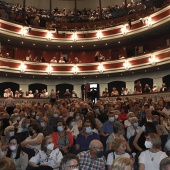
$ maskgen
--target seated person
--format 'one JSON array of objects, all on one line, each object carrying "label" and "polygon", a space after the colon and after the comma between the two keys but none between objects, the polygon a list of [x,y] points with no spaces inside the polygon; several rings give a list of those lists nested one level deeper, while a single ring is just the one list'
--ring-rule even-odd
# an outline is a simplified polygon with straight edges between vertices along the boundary
[{"label": "seated person", "polygon": [[57,63],[56,57],[53,57],[50,62],[55,63]]},{"label": "seated person", "polygon": [[130,156],[127,152],[126,154],[126,150],[127,148],[126,147],[127,145],[125,140],[120,138],[116,137],[112,144],[112,148],[110,148],[114,150],[108,154],[107,159],[107,163],[106,163],[108,167],[108,170],[112,170],[112,165],[114,160],[120,157],[123,157],[130,158]]},{"label": "seated person", "polygon": [[119,95],[119,93],[114,86],[112,89],[111,96]]},{"label": "seated person", "polygon": [[117,137],[121,138],[125,140],[124,135],[125,134],[124,125],[121,123],[117,121],[117,122],[114,123],[113,128],[113,133],[108,137],[106,141],[107,149],[107,150],[111,150],[113,141],[114,141],[116,137]]},{"label": "seated person", "polygon": [[89,145],[89,150],[81,152],[77,155],[80,162],[80,169],[85,170],[105,170],[106,162],[105,157],[103,155],[103,147],[102,143],[98,140],[92,140]]},{"label": "seated person", "polygon": [[14,136],[10,138],[9,141],[9,148],[8,148],[6,156],[12,159],[15,165],[17,170],[25,170],[28,164],[28,155],[24,152],[22,151],[19,138],[18,138],[15,136]]},{"label": "seated person", "polygon": [[62,57],[60,57],[59,63],[65,63],[64,58]]},{"label": "seated person", "polygon": [[99,140],[99,135],[93,132],[92,133],[91,123],[89,121],[85,121],[83,125],[82,133],[78,134],[76,140],[76,144],[75,146],[77,151],[89,150],[87,149],[89,149],[89,145],[91,141],[95,139]]},{"label": "seated person", "polygon": [[61,161],[63,157],[62,154],[59,149],[54,147],[54,145],[53,140],[51,136],[46,136],[43,140],[41,146],[41,148],[36,155],[29,160],[29,165],[33,167],[47,166],[49,166],[53,168],[55,170],[57,170],[59,168]]},{"label": "seated person", "polygon": [[69,89],[66,89],[66,93],[65,91],[64,96],[66,98],[71,98],[71,92],[70,94]]},{"label": "seated person", "polygon": [[67,130],[67,126],[64,120],[63,119],[59,119],[57,122],[57,126],[55,130],[55,132],[53,132],[52,136],[54,144],[54,146],[59,148],[63,154],[67,154],[72,146],[73,146],[73,139],[72,132],[68,131]]},{"label": "seated person", "polygon": [[42,117],[40,120],[41,129],[43,133],[44,136],[47,136],[52,134],[53,133],[53,129],[50,125],[49,127],[49,119],[46,117]]},{"label": "seated person", "polygon": [[133,117],[129,119],[131,120],[130,121],[131,125],[127,127],[127,138],[130,139],[130,137],[134,136],[135,135],[140,131],[142,130],[140,126],[139,125],[137,117]]},{"label": "seated person", "polygon": [[77,156],[73,154],[66,154],[68,155],[64,156],[61,162],[61,167],[60,165],[61,169],[62,170],[71,170],[69,169],[79,170],[80,169],[79,165],[79,161]]},{"label": "seated person", "polygon": [[[121,157],[118,158],[114,161],[112,166],[112,170],[133,170],[133,162],[131,158]],[[162,168],[161,170],[163,170]]]},{"label": "seated person", "polygon": [[36,151],[40,150],[42,141],[44,137],[42,133],[41,134],[41,129],[39,124],[35,123],[31,123],[29,126],[29,134],[30,136],[25,139],[21,144],[22,146],[27,148],[34,149]]}]

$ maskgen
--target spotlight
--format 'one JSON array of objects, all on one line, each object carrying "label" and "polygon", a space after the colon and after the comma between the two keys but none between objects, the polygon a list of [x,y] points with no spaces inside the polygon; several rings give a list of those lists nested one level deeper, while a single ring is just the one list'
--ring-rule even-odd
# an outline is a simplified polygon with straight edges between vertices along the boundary
[{"label": "spotlight", "polygon": [[66,33],[62,33],[62,36],[66,36]]}]

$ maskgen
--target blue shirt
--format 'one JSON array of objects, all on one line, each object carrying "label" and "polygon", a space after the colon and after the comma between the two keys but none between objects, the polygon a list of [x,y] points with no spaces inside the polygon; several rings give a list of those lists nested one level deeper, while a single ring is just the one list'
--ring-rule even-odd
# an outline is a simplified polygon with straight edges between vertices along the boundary
[{"label": "blue shirt", "polygon": [[77,143],[80,147],[80,150],[88,150],[89,149],[89,145],[91,141],[95,139],[100,140],[99,137],[99,135],[95,133],[92,132],[88,137],[87,135],[87,137],[82,134],[82,133],[77,135],[76,141],[76,145]]},{"label": "blue shirt", "polygon": [[106,134],[112,134],[113,132],[113,123],[109,121],[108,121],[104,123],[102,127],[102,131]]}]

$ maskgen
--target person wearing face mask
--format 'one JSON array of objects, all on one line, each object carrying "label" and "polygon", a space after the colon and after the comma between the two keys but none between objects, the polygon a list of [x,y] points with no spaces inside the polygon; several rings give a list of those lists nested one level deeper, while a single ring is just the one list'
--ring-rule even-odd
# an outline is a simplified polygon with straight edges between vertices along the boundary
[{"label": "person wearing face mask", "polygon": [[127,144],[126,141],[124,139],[117,137],[116,137],[112,143],[112,152],[109,153],[107,157],[107,164],[108,170],[111,170],[112,169],[112,165],[114,160],[120,157],[123,157],[130,158],[130,155],[126,152],[127,146],[126,148]]},{"label": "person wearing face mask", "polygon": [[100,135],[104,136],[105,137],[106,137],[113,133],[113,126],[115,122],[115,117],[114,110],[110,110],[108,114],[108,121],[106,121],[103,125],[101,129]]},{"label": "person wearing face mask", "polygon": [[9,126],[5,128],[4,133],[5,136],[2,136],[1,140],[2,144],[2,147],[1,148],[3,152],[6,152],[8,147],[10,137],[14,136],[15,134],[15,130],[14,132],[15,128],[14,126]]},{"label": "person wearing face mask", "polygon": [[72,146],[73,146],[74,141],[73,138],[72,132],[68,131],[67,130],[67,126],[64,120],[63,119],[59,119],[57,122],[57,126],[58,127],[54,128],[54,133],[53,131],[52,137],[54,142],[54,146],[59,148],[61,150],[62,154],[67,154]]},{"label": "person wearing face mask", "polygon": [[92,140],[89,145],[89,150],[81,152],[77,155],[80,163],[80,169],[85,170],[93,170],[95,169],[100,170],[104,170],[106,165],[106,161],[104,156],[103,147],[102,143],[98,140]]},{"label": "person wearing face mask", "polygon": [[36,114],[35,118],[35,122],[37,122],[40,126],[40,121],[43,116],[42,112],[38,111]]},{"label": "person wearing face mask", "polygon": [[42,117],[40,120],[41,131],[42,131],[44,136],[47,136],[52,134],[53,132],[53,130],[52,126],[49,126],[49,119],[46,117]]},{"label": "person wearing face mask", "polygon": [[154,133],[149,133],[151,134],[147,135],[145,143],[145,146],[148,150],[142,152],[139,157],[138,159],[139,161],[139,170],[159,170],[159,167],[161,160],[167,157],[166,153],[161,151],[161,139],[159,135]]},{"label": "person wearing face mask", "polygon": [[[125,140],[124,136],[125,134],[124,126],[120,121],[119,123],[118,121],[114,123],[113,128],[113,133],[107,138],[106,143],[106,148],[107,150],[111,150],[112,148],[112,144],[116,137],[117,137],[121,138]],[[126,141],[127,149],[130,150],[129,147],[128,143]]]},{"label": "person wearing face mask", "polygon": [[49,125],[51,126],[55,126],[60,116],[60,114],[59,110],[54,110],[52,111],[53,115],[51,118]]},{"label": "person wearing face mask", "polygon": [[138,118],[137,117],[133,117],[129,119],[131,120],[130,121],[131,125],[128,127],[127,128],[127,139],[131,139],[129,138],[135,135],[140,131],[142,130],[140,126],[139,127]]},{"label": "person wearing face mask", "polygon": [[41,127],[38,125],[40,124],[38,124],[34,122],[35,123],[31,123],[28,128],[29,128],[29,134],[30,136],[25,139],[21,144],[23,147],[32,149],[36,151],[37,151],[41,148],[41,144],[44,137],[42,133],[41,132]]},{"label": "person wearing face mask", "polygon": [[29,165],[32,167],[39,168],[37,167],[48,166],[53,168],[51,169],[58,170],[60,165],[60,164],[63,157],[62,153],[60,152],[59,148],[55,148],[54,145],[53,140],[51,136],[46,136],[43,140],[41,146],[41,148],[37,154],[29,160]]},{"label": "person wearing face mask", "polygon": [[83,119],[83,114],[82,116],[79,112],[75,112],[74,116],[75,118],[75,123],[78,127],[79,131],[83,130],[82,129]]},{"label": "person wearing face mask", "polygon": [[67,154],[67,155],[63,157],[62,162],[61,160],[60,170],[80,170],[79,161],[77,156],[73,154]]},{"label": "person wearing face mask", "polygon": [[82,133],[78,134],[76,139],[76,143],[75,147],[78,154],[80,151],[87,150],[88,150],[89,146],[89,145],[91,141],[96,139],[99,140],[99,135],[93,132],[92,131],[91,123],[89,121],[85,121],[83,125]]},{"label": "person wearing face mask", "polygon": [[137,151],[141,151],[140,152],[146,149],[145,145],[144,145],[146,138],[147,135],[151,133],[157,133],[156,130],[156,128],[154,124],[152,123],[154,122],[148,122],[141,128],[143,129],[139,131],[135,137],[133,141],[133,145]]},{"label": "person wearing face mask", "polygon": [[8,157],[12,159],[16,167],[16,170],[25,170],[28,164],[28,155],[24,152],[23,152],[20,144],[20,140],[15,136],[14,136],[10,138],[9,141],[9,147],[7,151],[6,157]]},{"label": "person wearing face mask", "polygon": [[66,121],[67,126],[69,131],[71,131],[74,138],[75,139],[76,139],[78,134],[79,134],[78,126],[75,124],[75,120],[74,117],[68,117]]}]

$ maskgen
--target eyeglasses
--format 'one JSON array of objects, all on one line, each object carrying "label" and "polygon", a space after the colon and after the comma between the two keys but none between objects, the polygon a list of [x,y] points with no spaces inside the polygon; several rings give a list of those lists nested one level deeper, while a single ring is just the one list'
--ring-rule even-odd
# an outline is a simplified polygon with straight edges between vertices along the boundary
[{"label": "eyeglasses", "polygon": [[66,166],[68,167],[72,170],[75,168],[78,168],[79,170],[79,164],[75,165]]}]

